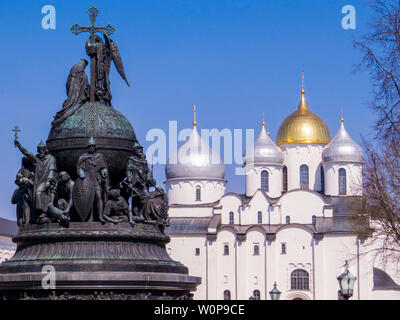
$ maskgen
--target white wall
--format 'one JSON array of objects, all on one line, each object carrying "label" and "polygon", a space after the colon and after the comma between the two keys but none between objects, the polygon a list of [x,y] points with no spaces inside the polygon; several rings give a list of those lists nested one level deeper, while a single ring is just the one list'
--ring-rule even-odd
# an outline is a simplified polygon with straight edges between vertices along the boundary
[{"label": "white wall", "polygon": [[[174,204],[201,204],[212,203],[219,200],[223,196],[225,192],[225,185],[226,181],[219,179],[198,180],[182,179],[173,179],[165,181],[167,196],[168,194],[169,205]],[[201,188],[201,200],[196,202],[196,190],[197,186]]]},{"label": "white wall", "polygon": [[273,223],[286,223],[286,216],[290,216],[290,223],[308,224],[312,224],[312,216],[321,217],[323,216],[325,203],[320,195],[312,191],[306,190],[294,190],[296,191],[291,191],[284,194],[279,201],[281,209],[281,217],[282,221],[277,222],[274,218]]},{"label": "white wall", "polygon": [[322,150],[325,144],[284,144],[286,145],[279,145],[284,153],[284,163],[287,167],[288,173],[288,191],[300,188],[300,165],[306,164],[309,168],[309,189],[317,191],[321,191],[321,180],[320,169],[322,158]]},{"label": "white wall", "polygon": [[260,166],[256,165],[248,168],[245,168],[246,172],[246,196],[252,197],[258,189],[261,189],[261,172],[265,170],[269,173],[269,189],[267,193],[269,197],[275,198],[281,196],[282,186],[282,165],[270,165]]},{"label": "white wall", "polygon": [[362,195],[362,164],[341,162],[330,162],[323,164],[325,172],[325,194],[335,196],[339,195],[339,176],[338,172],[340,168],[346,169],[346,195]]},{"label": "white wall", "polygon": [[[171,237],[171,241],[166,245],[167,251],[174,260],[181,262],[189,269],[189,275],[201,277],[202,282],[194,293],[194,299],[206,299],[206,283],[207,261],[206,240],[204,236],[192,235],[183,235]],[[196,248],[200,248],[200,255],[196,257],[195,252]]]}]

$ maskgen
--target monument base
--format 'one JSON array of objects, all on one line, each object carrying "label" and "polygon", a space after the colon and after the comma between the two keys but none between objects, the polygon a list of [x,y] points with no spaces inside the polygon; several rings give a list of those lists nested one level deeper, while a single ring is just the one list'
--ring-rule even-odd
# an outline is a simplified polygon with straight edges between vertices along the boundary
[{"label": "monument base", "polygon": [[180,263],[172,260],[166,252],[165,244],[169,242],[169,237],[160,232],[155,224],[137,224],[133,227],[128,223],[113,224],[96,222],[73,222],[66,228],[54,223],[43,225],[28,225],[21,228],[19,234],[12,239],[17,245],[17,251],[11,259],[0,264],[0,299],[50,299],[59,300],[82,299],[119,300],[142,299],[190,299],[194,290],[200,282],[200,278],[189,276],[187,268]]}]

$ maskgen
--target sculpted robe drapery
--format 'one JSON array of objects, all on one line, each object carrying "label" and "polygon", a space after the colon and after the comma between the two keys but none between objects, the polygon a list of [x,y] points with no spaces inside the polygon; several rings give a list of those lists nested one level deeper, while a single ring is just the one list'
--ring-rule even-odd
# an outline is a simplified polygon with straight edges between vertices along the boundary
[{"label": "sculpted robe drapery", "polygon": [[59,111],[54,118],[52,125],[53,127],[57,126],[70,116],[83,104],[89,99],[89,84],[88,79],[85,73],[85,69],[88,63],[86,60],[82,59],[82,60],[73,66],[70,71],[67,82],[66,86],[67,94],[67,99],[64,101],[62,110]]},{"label": "sculpted robe drapery", "polygon": [[43,157],[39,157],[41,156],[32,154],[21,146],[21,150],[23,153],[31,162],[35,166],[35,170],[33,190],[33,198],[34,208],[43,212],[47,212],[50,199],[50,193],[46,185],[46,181],[50,181],[55,185],[57,177],[57,172],[56,159],[51,154],[47,154]]},{"label": "sculpted robe drapery", "polygon": [[51,154],[47,154],[44,158],[35,157],[36,161],[35,171],[34,186],[34,197],[35,209],[42,210],[43,212],[47,212],[50,199],[50,194],[47,190],[46,185],[46,181],[51,180],[55,185],[56,181],[57,172],[56,159]]}]

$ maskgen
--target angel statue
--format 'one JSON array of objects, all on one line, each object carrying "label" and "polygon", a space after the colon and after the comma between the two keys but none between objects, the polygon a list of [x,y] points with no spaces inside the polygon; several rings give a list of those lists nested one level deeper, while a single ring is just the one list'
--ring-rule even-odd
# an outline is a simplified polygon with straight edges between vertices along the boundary
[{"label": "angel statue", "polygon": [[111,62],[112,60],[117,70],[128,86],[130,86],[125,73],[118,47],[106,34],[103,34],[105,40],[105,44],[99,36],[95,36],[94,42],[90,39],[87,40],[86,45],[86,51],[89,56],[95,58],[95,72],[94,83],[90,84],[95,86],[95,100],[106,105],[111,105],[111,101],[112,97],[110,87],[110,81],[109,77]]}]

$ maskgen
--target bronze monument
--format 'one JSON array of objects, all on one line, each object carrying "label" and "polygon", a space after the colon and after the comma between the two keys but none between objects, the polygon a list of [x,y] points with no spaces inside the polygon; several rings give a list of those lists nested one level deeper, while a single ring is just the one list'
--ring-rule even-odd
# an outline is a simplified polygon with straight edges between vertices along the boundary
[{"label": "bronze monument", "polygon": [[[168,221],[168,201],[164,190],[158,187],[148,166],[146,158],[129,121],[112,106],[109,75],[112,60],[118,72],[129,87],[118,48],[109,37],[115,30],[110,24],[100,28],[94,25],[98,11],[94,6],[88,10],[91,22],[90,27],[82,27],[76,24],[71,28],[73,33],[89,32],[90,36],[86,43],[86,52],[90,58],[90,84],[84,71],[88,63],[84,58],[71,68],[66,84],[67,96],[60,111],[55,115],[47,141],[38,145],[36,155],[25,149],[21,144],[18,137],[19,127],[15,128],[14,144],[23,154],[22,164],[15,181],[17,187],[11,201],[16,204],[19,232],[12,240],[17,243],[17,251],[11,259],[0,264],[0,299],[62,300],[81,299],[191,299],[191,293],[200,282],[200,278],[189,276],[187,268],[180,263],[172,260],[167,253],[165,246],[170,238],[163,233]],[[55,271],[55,286],[50,289],[43,285],[43,271],[50,266]],[[103,32],[104,41],[95,34]]]}]

